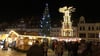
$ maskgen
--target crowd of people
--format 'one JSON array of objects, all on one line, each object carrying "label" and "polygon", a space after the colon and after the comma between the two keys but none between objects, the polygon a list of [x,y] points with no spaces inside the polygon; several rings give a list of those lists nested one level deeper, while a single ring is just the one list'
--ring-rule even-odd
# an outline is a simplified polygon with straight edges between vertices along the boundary
[{"label": "crowd of people", "polygon": [[47,42],[43,42],[41,45],[39,42],[40,41],[36,41],[30,48],[27,52],[27,56],[49,56],[47,54],[48,50],[49,46],[48,48],[48,43]]},{"label": "crowd of people", "polygon": [[83,40],[79,42],[71,42],[59,41],[53,42],[51,46],[49,46],[47,42],[43,42],[42,44],[39,44],[39,41],[36,41],[30,48],[27,52],[27,56],[48,56],[48,53],[47,55],[48,51],[48,50],[50,47],[55,54],[55,56],[63,56],[64,51],[68,51],[68,55],[65,56],[92,56],[92,52],[93,44],[92,42],[87,42]]}]

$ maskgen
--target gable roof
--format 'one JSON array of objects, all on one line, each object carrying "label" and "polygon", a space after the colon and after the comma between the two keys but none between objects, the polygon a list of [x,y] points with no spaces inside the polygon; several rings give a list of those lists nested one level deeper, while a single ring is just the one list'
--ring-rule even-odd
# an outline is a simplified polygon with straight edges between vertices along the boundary
[{"label": "gable roof", "polygon": [[27,35],[38,36],[38,32],[28,32],[20,30],[16,30],[14,31],[20,35]]}]

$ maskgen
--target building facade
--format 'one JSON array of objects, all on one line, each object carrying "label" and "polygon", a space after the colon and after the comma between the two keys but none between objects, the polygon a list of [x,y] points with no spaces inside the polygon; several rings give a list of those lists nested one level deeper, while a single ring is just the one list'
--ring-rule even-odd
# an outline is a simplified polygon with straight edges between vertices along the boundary
[{"label": "building facade", "polygon": [[82,38],[88,41],[94,41],[92,40],[99,41],[100,35],[100,23],[90,23],[86,22],[84,17],[82,16],[81,16],[77,27],[78,31],[78,37]]}]

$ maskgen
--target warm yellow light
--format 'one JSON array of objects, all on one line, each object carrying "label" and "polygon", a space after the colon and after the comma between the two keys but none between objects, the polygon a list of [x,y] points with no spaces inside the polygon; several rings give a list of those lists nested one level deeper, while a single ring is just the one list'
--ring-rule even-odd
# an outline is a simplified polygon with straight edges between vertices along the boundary
[{"label": "warm yellow light", "polygon": [[12,39],[10,38],[9,37],[7,41],[10,43],[12,43]]},{"label": "warm yellow light", "polygon": [[51,37],[52,40],[56,39],[57,40],[59,39],[56,37]]},{"label": "warm yellow light", "polygon": [[[62,22],[61,35],[64,36],[73,36],[73,32],[71,19],[71,11],[72,13],[74,8],[73,7],[69,7],[65,6],[61,8],[59,8],[59,12],[63,13],[64,14],[63,19],[64,17],[64,21]],[[68,32],[70,33],[65,33]]]},{"label": "warm yellow light", "polygon": [[30,41],[27,43],[30,45],[34,44]]},{"label": "warm yellow light", "polygon": [[8,36],[8,34],[1,34],[0,39],[1,40],[5,40]]},{"label": "warm yellow light", "polygon": [[18,36],[20,35],[13,30],[11,30],[8,34],[10,35],[12,33],[16,34]]}]

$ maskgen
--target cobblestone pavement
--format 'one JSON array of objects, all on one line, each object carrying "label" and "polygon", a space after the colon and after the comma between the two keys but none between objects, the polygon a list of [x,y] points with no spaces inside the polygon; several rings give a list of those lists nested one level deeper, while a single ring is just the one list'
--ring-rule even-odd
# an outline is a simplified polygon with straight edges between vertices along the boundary
[{"label": "cobblestone pavement", "polygon": [[26,54],[24,53],[14,51],[16,50],[7,49],[9,50],[4,50],[0,49],[0,56],[26,56]]},{"label": "cobblestone pavement", "polygon": [[[0,49],[0,56],[26,56],[26,53],[17,52],[17,51],[9,49],[8,50],[4,50]],[[49,56],[55,56],[55,53],[51,50],[49,48],[48,55]],[[66,53],[65,51],[63,56],[67,56],[67,51]]]},{"label": "cobblestone pavement", "polygon": [[[49,48],[48,55],[49,56],[55,56],[55,53],[51,50]],[[68,52],[66,50],[63,55],[63,56],[67,56]]]}]

